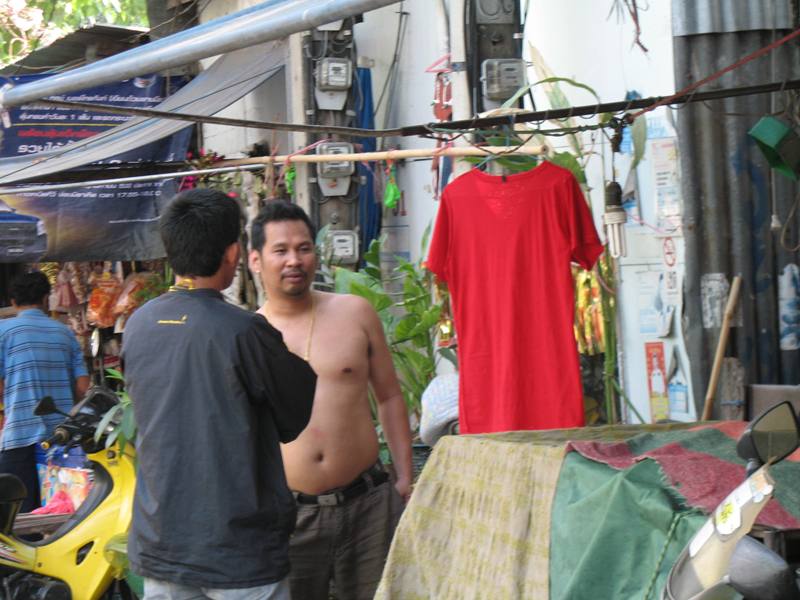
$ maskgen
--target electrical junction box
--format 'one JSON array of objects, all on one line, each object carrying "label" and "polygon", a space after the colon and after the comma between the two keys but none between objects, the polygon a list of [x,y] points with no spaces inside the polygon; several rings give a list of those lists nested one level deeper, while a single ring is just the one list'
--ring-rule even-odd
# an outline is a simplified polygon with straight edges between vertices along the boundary
[{"label": "electrical junction box", "polygon": [[[353,161],[342,160],[317,163],[317,182],[324,196],[341,196],[346,194],[349,190],[352,176],[355,171],[355,165]],[[316,147],[316,154],[321,155],[349,154],[353,152],[353,144],[346,142],[325,142]]]},{"label": "electrical junction box", "polygon": [[351,87],[352,79],[352,61],[346,58],[326,57],[319,60],[316,70],[316,78],[317,88],[321,91],[346,91]]},{"label": "electrical junction box", "polygon": [[333,261],[342,264],[356,264],[358,261],[358,237],[355,231],[349,230],[334,230],[329,233],[329,242],[332,254]]},{"label": "electrical junction box", "polygon": [[481,66],[483,90],[484,97],[488,100],[500,102],[506,101],[527,84],[526,73],[526,62],[521,59],[493,59],[484,60]]}]

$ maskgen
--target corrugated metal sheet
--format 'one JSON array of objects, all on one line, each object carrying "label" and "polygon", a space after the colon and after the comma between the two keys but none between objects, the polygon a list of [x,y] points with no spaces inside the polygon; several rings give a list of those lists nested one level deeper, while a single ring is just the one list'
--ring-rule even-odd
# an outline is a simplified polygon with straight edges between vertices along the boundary
[{"label": "corrugated metal sheet", "polygon": [[[677,111],[686,245],[686,266],[684,327],[698,404],[702,404],[719,332],[717,327],[704,328],[703,285],[721,274],[729,281],[738,273],[744,278],[740,298],[742,325],[732,330],[728,353],[742,360],[748,383],[800,383],[800,350],[780,350],[782,319],[778,306],[778,277],[800,263],[800,255],[782,250],[777,235],[769,229],[773,202],[782,221],[787,219],[798,188],[785,177],[773,174],[747,132],[760,117],[782,107],[789,93],[753,96],[688,105]],[[747,27],[738,32],[674,37],[674,57],[677,89],[704,77],[783,36],[787,31],[757,30]],[[800,78],[800,53],[797,45],[785,45],[767,56],[750,63],[701,88],[705,90]],[[800,220],[795,214],[788,239],[797,241]],[[702,3],[684,0],[684,9]],[[765,7],[768,2],[746,3]]]},{"label": "corrugated metal sheet", "polygon": [[672,0],[672,27],[674,36],[682,36],[715,33],[726,33],[744,31],[782,29],[791,29],[792,20],[790,2],[786,0]]}]

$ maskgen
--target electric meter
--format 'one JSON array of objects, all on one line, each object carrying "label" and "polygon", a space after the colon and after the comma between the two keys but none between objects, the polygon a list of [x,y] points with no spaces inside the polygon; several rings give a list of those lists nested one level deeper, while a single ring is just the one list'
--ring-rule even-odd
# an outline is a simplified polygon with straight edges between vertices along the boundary
[{"label": "electric meter", "polygon": [[[341,196],[347,194],[350,188],[351,176],[355,170],[355,163],[347,160],[334,160],[325,162],[317,163],[317,182],[324,196]],[[332,155],[353,153],[353,145],[347,142],[325,142],[316,147],[316,153],[320,155]]]},{"label": "electric meter", "polygon": [[483,91],[484,97],[489,100],[502,102],[509,99],[520,89],[526,85],[526,65],[523,59],[487,59],[481,64]]},{"label": "electric meter", "polygon": [[327,57],[320,59],[317,65],[316,76],[317,88],[321,91],[331,92],[332,91],[345,91],[350,88],[352,79],[352,62],[346,58]]},{"label": "electric meter", "polygon": [[353,230],[332,230],[329,235],[329,240],[332,253],[332,258],[337,262],[344,264],[354,264],[358,262],[358,236]]},{"label": "electric meter", "polygon": [[[331,178],[348,177],[354,173],[355,168],[353,161],[340,160],[342,161],[332,161],[317,163],[317,173],[320,178]],[[353,153],[353,144],[346,142],[326,142],[316,146],[316,153],[319,155],[325,155],[348,154]]]}]

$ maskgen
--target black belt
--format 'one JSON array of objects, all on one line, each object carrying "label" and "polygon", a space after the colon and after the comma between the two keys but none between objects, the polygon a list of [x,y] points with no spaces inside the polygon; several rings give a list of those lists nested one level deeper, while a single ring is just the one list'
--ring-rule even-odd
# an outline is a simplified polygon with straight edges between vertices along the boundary
[{"label": "black belt", "polygon": [[292,492],[298,504],[304,504],[328,506],[333,506],[342,504],[354,498],[359,496],[376,487],[385,483],[389,480],[389,475],[380,466],[376,465],[363,473],[351,483],[343,487],[334,489],[319,495],[311,495],[300,492]]}]

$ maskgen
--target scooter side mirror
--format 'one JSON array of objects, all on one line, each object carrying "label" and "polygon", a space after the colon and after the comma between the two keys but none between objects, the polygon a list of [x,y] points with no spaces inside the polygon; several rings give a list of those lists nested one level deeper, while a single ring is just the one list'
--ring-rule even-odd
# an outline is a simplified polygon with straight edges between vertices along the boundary
[{"label": "scooter side mirror", "polygon": [[53,414],[65,414],[57,408],[54,401],[52,397],[48,396],[44,396],[39,402],[36,406],[34,410],[34,415],[39,416],[43,416]]},{"label": "scooter side mirror", "polygon": [[757,598],[761,600],[800,600],[800,592],[797,587],[793,571],[781,556],[749,536],[745,536],[737,544],[732,555],[729,569],[731,586],[746,598]]},{"label": "scooter side mirror", "polygon": [[800,429],[793,406],[788,402],[782,402],[769,409],[753,420],[742,435],[737,445],[737,452],[740,457],[749,461],[757,461],[761,464],[779,462],[797,449],[800,444]]},{"label": "scooter side mirror", "polygon": [[94,357],[98,357],[100,350],[102,341],[101,338],[101,334],[99,328],[95,328],[92,332],[90,338],[90,343],[91,355]]}]

